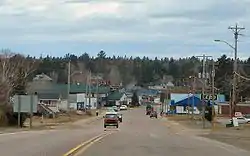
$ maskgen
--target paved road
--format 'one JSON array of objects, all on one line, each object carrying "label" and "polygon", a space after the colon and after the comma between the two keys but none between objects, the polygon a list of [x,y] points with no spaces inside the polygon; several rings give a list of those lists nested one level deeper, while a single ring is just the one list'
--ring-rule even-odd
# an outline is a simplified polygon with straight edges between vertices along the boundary
[{"label": "paved road", "polygon": [[61,156],[67,152],[81,143],[103,132],[102,120],[100,120],[95,122],[88,125],[78,122],[69,128],[65,128],[53,130],[33,131],[26,132],[22,132],[7,134],[0,134],[0,155],[7,156]]},{"label": "paved road", "polygon": [[139,109],[132,112],[128,114],[124,115],[124,123],[121,124],[120,129],[117,133],[112,134],[106,137],[79,154],[81,156],[126,156],[130,155],[143,156],[178,156],[182,155],[189,156],[209,156],[213,155],[224,156],[249,156],[250,152],[245,151],[239,149],[232,146],[221,143],[189,134],[184,132],[180,133],[168,126],[168,121],[161,119],[149,119],[149,117],[144,114],[144,109]]}]

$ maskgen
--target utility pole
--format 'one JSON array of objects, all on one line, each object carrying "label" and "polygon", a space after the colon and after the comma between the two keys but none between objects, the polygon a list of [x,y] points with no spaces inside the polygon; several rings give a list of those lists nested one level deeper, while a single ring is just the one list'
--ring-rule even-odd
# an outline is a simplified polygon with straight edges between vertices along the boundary
[{"label": "utility pole", "polygon": [[89,71],[89,80],[88,84],[89,90],[89,105],[91,108],[91,82],[92,76],[91,75],[91,71]]},{"label": "utility pole", "polygon": [[86,82],[85,95],[85,100],[86,104],[85,102],[85,108],[86,108],[88,101],[88,95],[87,97],[88,93],[88,85],[89,81],[88,78],[89,80],[89,75],[88,74],[90,73],[87,73]]},{"label": "utility pole", "polygon": [[233,114],[234,113],[235,113],[236,97],[236,87],[237,83],[236,78],[236,73],[238,68],[237,67],[237,60],[238,56],[237,58],[238,42],[238,36],[242,34],[239,33],[240,31],[246,29],[243,27],[239,27],[237,23],[236,23],[235,27],[230,26],[228,29],[232,30],[234,34],[235,45],[234,46],[234,58],[233,73],[233,83],[232,98],[232,109],[231,113],[232,111],[231,117]]},{"label": "utility pole", "polygon": [[68,77],[67,90],[67,109],[69,112],[70,108],[70,100],[69,102],[70,94],[70,83],[71,69],[71,63],[69,59],[68,66]]},{"label": "utility pole", "polygon": [[202,84],[203,82],[202,89],[202,98],[201,96],[202,102],[202,114],[203,128],[205,128],[205,101],[204,96],[205,98],[204,94],[205,96],[206,78],[206,73],[205,68],[206,70],[205,66],[206,68],[206,62],[207,58],[211,58],[213,56],[206,56],[205,54],[201,56],[197,56],[197,57],[201,57],[202,59],[202,64],[203,62],[202,68],[203,66],[202,71],[202,78],[201,76],[202,80]]},{"label": "utility pole", "polygon": [[96,94],[97,100],[96,99],[97,107],[98,109],[99,107],[99,78],[97,78],[96,90]]},{"label": "utility pole", "polygon": [[215,98],[215,94],[214,90],[215,86],[215,81],[214,83],[215,79],[214,81],[215,77],[215,67],[214,60],[212,60],[212,128],[214,128],[215,124],[214,123],[215,113],[216,115],[214,108]]},{"label": "utility pole", "polygon": [[194,106],[195,98],[193,97],[195,97],[196,83],[196,78],[197,77],[193,76],[193,81],[192,92],[193,96],[192,99],[192,119],[194,119]]}]

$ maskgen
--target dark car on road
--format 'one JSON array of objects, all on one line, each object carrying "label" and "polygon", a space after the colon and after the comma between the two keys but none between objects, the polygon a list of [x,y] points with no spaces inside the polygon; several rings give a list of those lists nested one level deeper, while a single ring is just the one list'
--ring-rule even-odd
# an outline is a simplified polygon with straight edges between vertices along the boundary
[{"label": "dark car on road", "polygon": [[150,114],[150,118],[154,117],[157,118],[158,118],[158,115],[156,111],[152,111]]},{"label": "dark car on road", "polygon": [[104,128],[106,128],[108,126],[115,126],[117,129],[119,126],[119,118],[117,113],[106,113],[106,115],[104,117]]},{"label": "dark car on road", "polygon": [[146,115],[150,115],[153,110],[153,106],[149,104],[146,106]]}]

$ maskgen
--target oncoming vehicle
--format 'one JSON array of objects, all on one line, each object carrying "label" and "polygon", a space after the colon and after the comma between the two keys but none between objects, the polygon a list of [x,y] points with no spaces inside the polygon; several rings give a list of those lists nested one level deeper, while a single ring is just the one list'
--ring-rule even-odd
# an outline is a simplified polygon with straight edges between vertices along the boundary
[{"label": "oncoming vehicle", "polygon": [[116,111],[112,108],[114,107],[108,107],[107,110],[107,112],[114,112]]},{"label": "oncoming vehicle", "polygon": [[127,106],[125,105],[121,105],[120,108],[120,110],[127,110]]},{"label": "oncoming vehicle", "polygon": [[104,117],[104,128],[106,128],[108,126],[115,126],[117,129],[119,126],[119,118],[117,113],[115,112],[107,112]]},{"label": "oncoming vehicle", "polygon": [[114,106],[112,107],[115,112],[118,112],[118,107],[116,106]]}]

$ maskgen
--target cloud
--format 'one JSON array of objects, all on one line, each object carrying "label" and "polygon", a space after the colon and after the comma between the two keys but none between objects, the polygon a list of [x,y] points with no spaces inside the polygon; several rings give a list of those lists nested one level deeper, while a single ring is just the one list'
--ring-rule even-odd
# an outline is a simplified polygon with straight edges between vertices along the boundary
[{"label": "cloud", "polygon": [[[187,1],[179,0],[115,0],[21,0],[0,0],[0,17],[2,21],[0,27],[1,38],[0,39],[0,44],[4,49],[6,45],[19,49],[20,43],[27,46],[27,53],[30,53],[29,48],[30,44],[39,45],[38,49],[42,51],[47,51],[49,47],[45,46],[53,43],[53,50],[60,52],[67,52],[59,45],[68,43],[69,48],[75,42],[84,49],[91,51],[93,47],[102,45],[109,49],[110,53],[122,51],[128,55],[143,54],[149,55],[170,56],[186,56],[190,54],[201,52],[216,53],[216,51],[228,51],[228,46],[214,43],[213,39],[224,39],[233,43],[233,34],[226,28],[236,22],[248,28],[244,32],[247,37],[241,37],[240,49],[245,56],[247,51],[248,29],[250,29],[249,16],[250,18],[249,0],[191,0]],[[141,48],[138,46],[143,46],[148,48]],[[127,47],[125,51],[121,48]],[[97,48],[103,49],[101,46]]]}]

